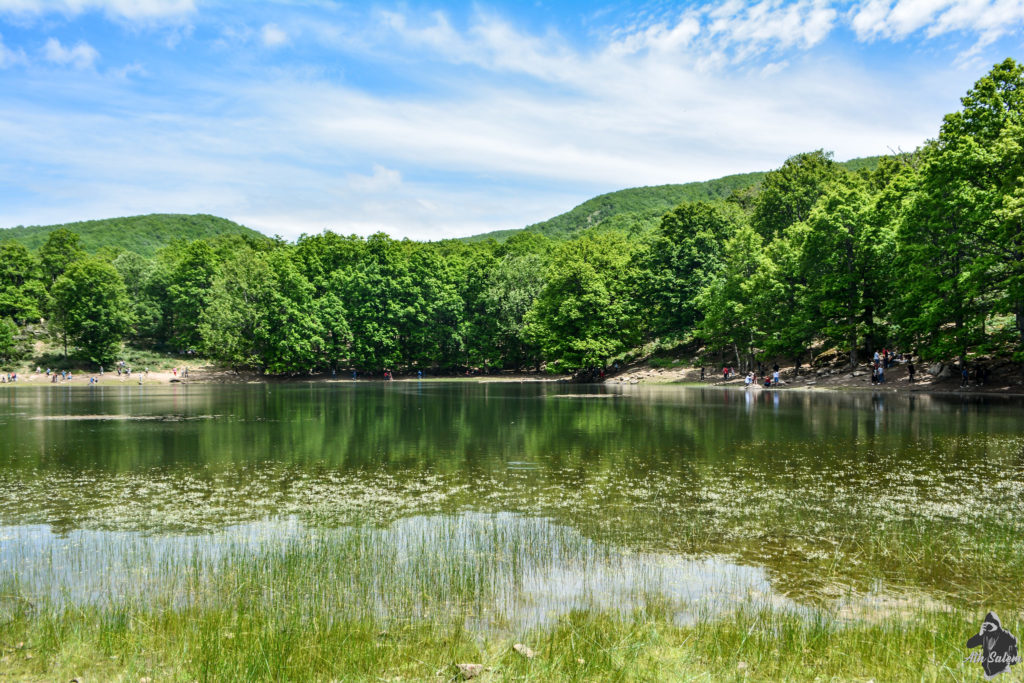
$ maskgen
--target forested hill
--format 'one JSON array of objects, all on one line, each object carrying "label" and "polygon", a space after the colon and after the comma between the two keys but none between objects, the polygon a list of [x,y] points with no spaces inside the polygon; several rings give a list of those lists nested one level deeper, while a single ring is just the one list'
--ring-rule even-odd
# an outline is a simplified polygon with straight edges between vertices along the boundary
[{"label": "forested hill", "polygon": [[[768,172],[752,172],[727,176],[707,181],[632,188],[604,194],[590,199],[567,212],[521,229],[500,230],[465,238],[466,242],[476,242],[492,238],[501,241],[523,229],[557,239],[569,238],[588,228],[630,230],[641,230],[655,227],[666,212],[683,202],[723,200],[733,194],[757,186]],[[851,171],[877,169],[880,157],[856,158],[837,164]]]},{"label": "forested hill", "polygon": [[265,235],[227,219],[205,214],[151,214],[138,216],[83,221],[59,225],[19,227],[0,229],[0,242],[16,240],[32,250],[38,249],[46,240],[48,235],[57,229],[65,228],[79,235],[82,248],[93,254],[105,246],[135,252],[143,256],[152,257],[161,248],[177,240],[191,241],[199,239],[207,239],[223,235],[239,235],[261,240],[268,239]]}]

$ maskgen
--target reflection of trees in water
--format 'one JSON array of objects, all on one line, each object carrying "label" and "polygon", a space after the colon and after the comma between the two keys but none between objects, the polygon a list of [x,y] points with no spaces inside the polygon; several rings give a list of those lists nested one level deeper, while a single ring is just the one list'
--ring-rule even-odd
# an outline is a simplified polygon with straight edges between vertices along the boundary
[{"label": "reflection of trees in water", "polygon": [[[522,384],[367,384],[184,387],[177,391],[21,391],[6,403],[0,416],[0,476],[2,521],[41,520],[65,530],[120,518],[139,525],[207,523],[290,513],[329,523],[348,523],[364,515],[379,523],[408,515],[466,509],[515,510],[557,519],[592,537],[632,548],[690,554],[727,553],[770,568],[776,587],[791,595],[822,595],[837,582],[866,588],[874,578],[908,576],[919,585],[948,589],[954,572],[973,568],[969,537],[987,535],[995,523],[985,508],[945,518],[930,512],[930,504],[952,499],[970,506],[976,497],[1006,498],[996,487],[1008,471],[1019,481],[1024,471],[1015,404],[1001,401],[962,401],[944,397],[856,394],[645,387],[615,388]],[[25,414],[218,415],[214,420],[170,422],[94,421],[27,421]],[[936,539],[964,555],[933,560],[885,551],[885,542],[912,545],[922,538]],[[620,393],[614,398],[557,397],[586,391]],[[1006,577],[1016,578],[1019,561],[1002,558]]]}]

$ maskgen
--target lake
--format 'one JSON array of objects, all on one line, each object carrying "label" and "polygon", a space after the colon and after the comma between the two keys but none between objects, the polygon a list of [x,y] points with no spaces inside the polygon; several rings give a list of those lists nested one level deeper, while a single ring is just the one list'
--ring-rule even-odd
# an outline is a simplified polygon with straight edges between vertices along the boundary
[{"label": "lake", "polygon": [[[1019,588],[1024,490],[1024,414],[1021,403],[1007,399],[771,391],[750,392],[674,386],[579,386],[550,383],[363,383],[9,388],[0,395],[0,566],[3,578],[66,601],[89,601],[159,590],[159,568],[222,561],[227,550],[257,555],[297,543],[356,542],[373,549],[374,557],[360,557],[371,575],[391,561],[440,558],[433,580],[448,586],[464,564],[487,578],[458,609],[482,628],[543,624],[573,608],[632,609],[654,597],[667,601],[678,622],[751,600],[790,609],[827,607],[844,614],[898,607],[908,601],[967,604],[1008,599]],[[407,587],[411,577],[396,574],[393,585],[363,585],[359,608],[384,617],[399,609],[426,610],[373,593]],[[998,567],[973,583],[963,577],[982,568]]]}]

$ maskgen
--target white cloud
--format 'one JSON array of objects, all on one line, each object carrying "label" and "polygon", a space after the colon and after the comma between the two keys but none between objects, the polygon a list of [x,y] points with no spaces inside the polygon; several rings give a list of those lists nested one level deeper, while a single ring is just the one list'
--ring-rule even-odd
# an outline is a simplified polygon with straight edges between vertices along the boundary
[{"label": "white cloud", "polygon": [[379,164],[374,164],[371,175],[349,174],[346,179],[346,186],[361,193],[379,193],[393,190],[402,184],[402,176],[399,171],[387,168]]},{"label": "white cloud", "polygon": [[25,64],[28,60],[23,50],[14,50],[9,48],[4,44],[2,36],[0,36],[0,69],[7,68],[19,64]]},{"label": "white cloud", "polygon": [[881,38],[899,41],[919,32],[930,38],[954,32],[962,32],[974,34],[981,45],[990,43],[999,37],[1020,29],[1024,22],[1024,0],[899,0],[894,3],[889,0],[867,0],[855,6],[850,15],[851,24],[860,40],[871,40]]},{"label": "white cloud", "polygon": [[264,45],[271,48],[286,45],[289,41],[289,35],[282,29],[274,23],[268,23],[263,26],[260,33],[261,39]]},{"label": "white cloud", "polygon": [[57,38],[49,38],[43,49],[43,53],[46,60],[60,65],[70,65],[77,69],[91,68],[99,58],[99,54],[89,43],[81,42],[70,48],[64,47]]},{"label": "white cloud", "polygon": [[73,16],[90,11],[101,11],[110,17],[132,21],[165,19],[181,17],[193,13],[195,9],[194,0],[0,0],[0,11],[20,15],[41,15],[51,13],[57,13]]},{"label": "white cloud", "polygon": [[761,70],[762,77],[767,78],[772,76],[782,71],[789,65],[788,61],[784,60],[779,62],[772,62],[765,65]]},{"label": "white cloud", "polygon": [[[66,111],[11,94],[1,98],[0,143],[10,170],[0,158],[0,185],[19,188],[18,207],[6,202],[0,224],[43,222],[28,213],[47,211],[45,221],[167,211],[216,213],[286,237],[326,228],[430,238],[515,227],[542,220],[596,194],[625,187],[689,181],[775,167],[793,153],[824,147],[845,158],[913,148],[933,133],[968,84],[962,74],[939,63],[922,74],[897,65],[888,73],[873,72],[821,50],[809,54],[841,19],[823,1],[764,1],[750,5],[702,6],[599,36],[580,46],[554,32],[535,33],[480,11],[462,28],[442,14],[373,13],[371,25],[280,19],[289,36],[321,41],[321,47],[357,55],[358,61],[337,60],[341,68],[371,68],[418,87],[371,90],[305,65],[232,72],[231,81],[220,80],[216,69],[182,67],[177,74],[161,71],[161,93],[131,88],[131,81],[90,77],[94,101]],[[254,20],[223,34],[223,48],[241,50],[266,37]],[[56,43],[54,52],[69,60],[75,49]],[[67,73],[66,84],[80,85],[83,73]],[[59,158],[60,178],[48,167]],[[878,6],[884,20],[892,5]]]},{"label": "white cloud", "polygon": [[785,3],[778,0],[764,0],[751,5],[732,0],[708,11],[708,16],[711,21],[708,29],[713,39],[724,39],[742,55],[752,54],[766,50],[783,50],[795,47],[807,49],[820,43],[833,28],[838,13],[824,0],[801,0],[797,2]]},{"label": "white cloud", "polygon": [[146,76],[148,72],[146,70],[143,65],[137,62],[132,62],[134,63],[127,64],[119,68],[113,69],[109,72],[116,78],[121,79],[126,79],[134,75]]}]

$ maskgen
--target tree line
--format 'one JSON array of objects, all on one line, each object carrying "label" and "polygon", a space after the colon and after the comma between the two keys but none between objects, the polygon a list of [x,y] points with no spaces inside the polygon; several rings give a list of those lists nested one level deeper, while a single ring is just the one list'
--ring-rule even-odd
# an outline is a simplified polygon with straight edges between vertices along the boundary
[{"label": "tree line", "polygon": [[822,150],[794,155],[753,188],[736,190],[724,200],[686,202],[665,214],[655,229],[613,223],[562,241],[524,230],[506,240],[417,242],[376,234],[366,238],[325,232],[289,243],[234,235],[171,244],[151,258],[114,248],[87,255],[73,231],[55,230],[35,253],[14,240],[0,245],[0,358],[16,356],[23,327],[44,323],[55,340],[97,364],[115,359],[123,342],[176,351],[193,351],[230,366],[280,374],[342,368],[377,369],[548,368],[562,372],[603,366],[646,343],[691,344],[708,358],[724,358],[742,368],[768,358],[787,357],[802,362],[826,353],[855,362],[883,346],[894,346],[931,360],[996,355],[1024,360],[1024,68],[1009,58],[991,69],[962,99],[962,109],[945,117],[936,137],[915,150],[883,157],[875,169],[846,170]]}]

